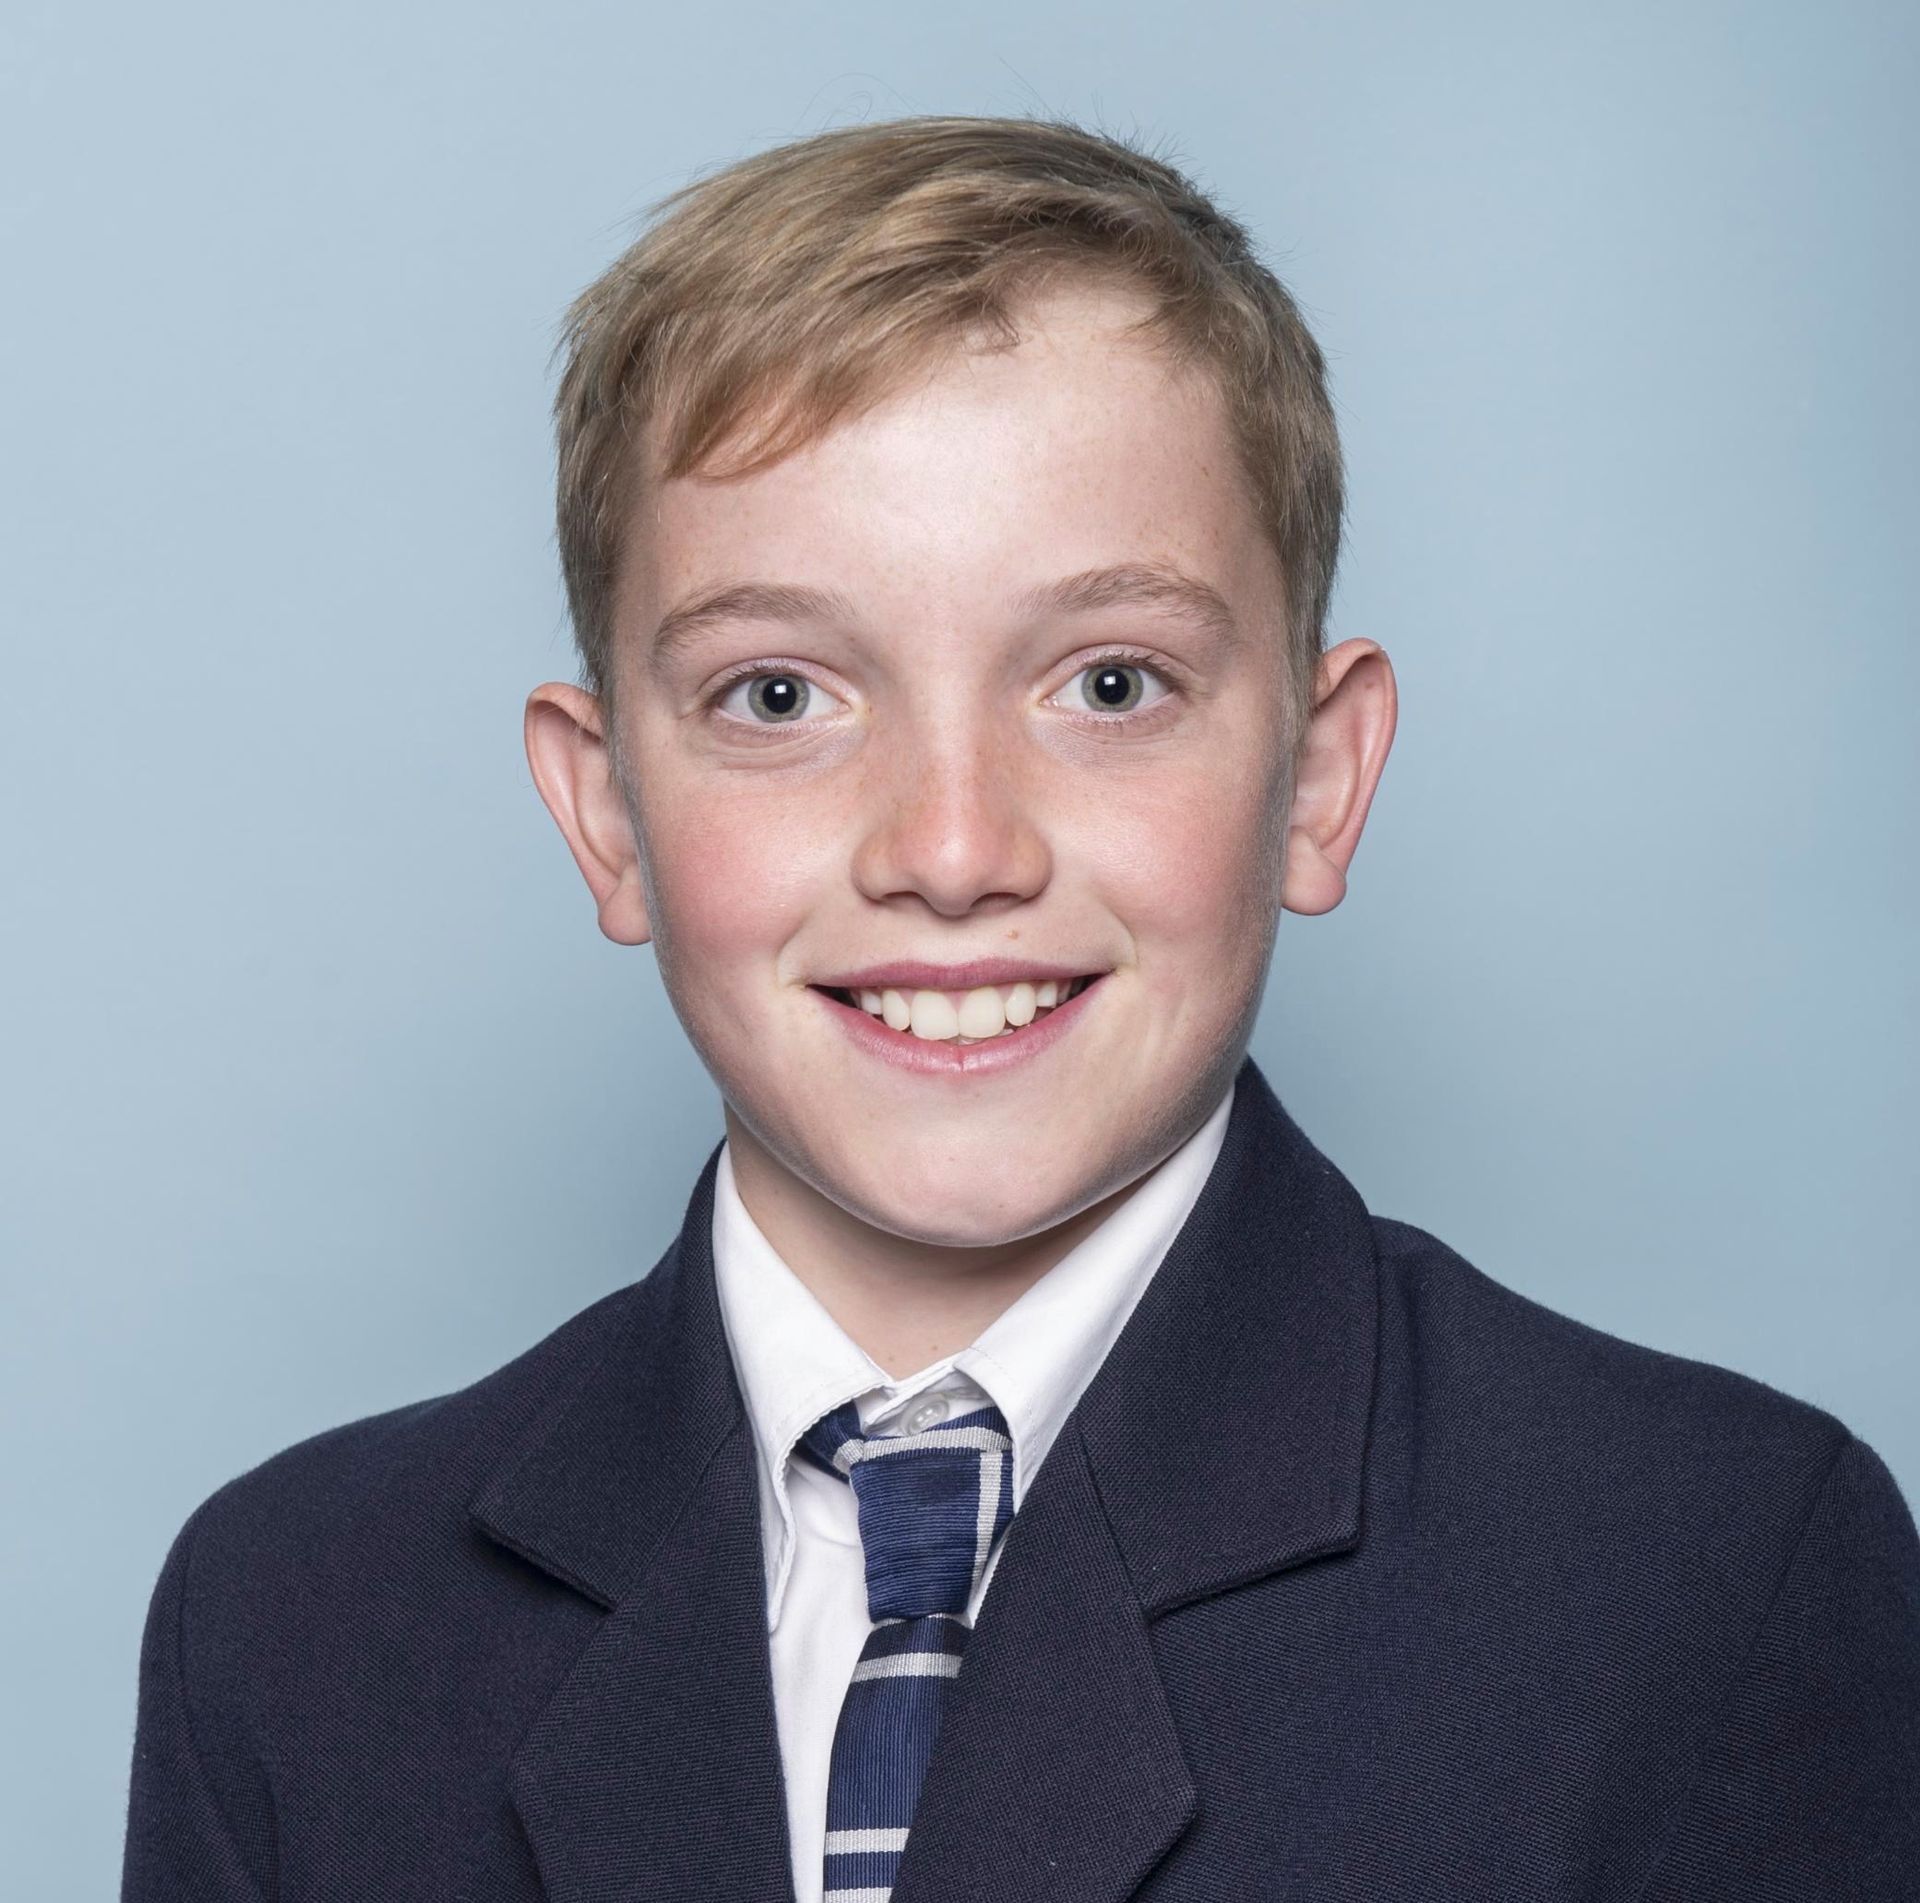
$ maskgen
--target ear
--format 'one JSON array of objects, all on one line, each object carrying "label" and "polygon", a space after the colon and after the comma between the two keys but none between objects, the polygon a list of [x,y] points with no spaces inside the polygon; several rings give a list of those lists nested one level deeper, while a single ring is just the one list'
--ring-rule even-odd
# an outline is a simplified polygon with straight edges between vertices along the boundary
[{"label": "ear", "polygon": [[640,870],[640,857],[631,819],[613,768],[601,702],[594,696],[569,684],[550,682],[533,689],[525,709],[525,744],[529,764],[540,795],[561,830],[596,902],[601,931],[616,943],[638,946],[652,937]]},{"label": "ear", "polygon": [[1397,718],[1397,691],[1391,664],[1376,643],[1358,639],[1343,642],[1323,656],[1317,672],[1314,704],[1298,768],[1288,831],[1282,904],[1300,915],[1331,911],[1346,894],[1346,870],[1356,849],[1394,734]]}]

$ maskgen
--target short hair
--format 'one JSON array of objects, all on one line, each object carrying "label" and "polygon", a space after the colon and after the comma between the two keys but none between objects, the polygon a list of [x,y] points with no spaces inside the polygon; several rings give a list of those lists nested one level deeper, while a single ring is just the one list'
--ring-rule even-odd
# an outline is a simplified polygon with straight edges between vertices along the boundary
[{"label": "short hair", "polygon": [[555,402],[558,543],[585,687],[612,706],[612,607],[625,533],[638,499],[639,445],[651,425],[660,476],[747,474],[807,445],[888,393],[940,352],[988,333],[1017,343],[1020,301],[1064,274],[1116,277],[1146,292],[1154,305],[1142,328],[1180,363],[1209,366],[1219,381],[1256,512],[1279,558],[1287,601],[1288,684],[1296,748],[1310,707],[1341,537],[1344,475],[1323,357],[1288,291],[1257,258],[1247,232],[1175,168],[1114,136],[1053,120],[925,115],[835,129],[751,155],[654,203],[646,232],[570,306],[561,339],[566,359]]}]

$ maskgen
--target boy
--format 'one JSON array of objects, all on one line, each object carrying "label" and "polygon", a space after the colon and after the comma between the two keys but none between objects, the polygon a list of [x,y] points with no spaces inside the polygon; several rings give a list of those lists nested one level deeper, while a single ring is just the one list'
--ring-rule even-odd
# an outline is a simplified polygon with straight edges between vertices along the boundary
[{"label": "boy", "polygon": [[146,1633],[126,1868],[128,1898],[977,1899],[1890,1899],[1920,1895],[1920,1541],[1885,1465],[1833,1417],[1734,1374],[1617,1341],[1503,1290],[1420,1230],[1370,1215],[1245,1057],[1279,916],[1337,905],[1395,726],[1392,668],[1373,642],[1322,643],[1340,521],[1340,461],[1318,350],[1240,230],[1165,166],[1075,127],[929,118],[840,131],[758,157],[690,188],[575,307],[558,407],[561,546],[587,684],[541,686],[527,704],[528,758],[615,942],[653,944],[672,1004],[722,1092],[725,1129],[660,1265],[472,1388],[320,1435],[222,1488],[192,1516],[164,1566]]}]

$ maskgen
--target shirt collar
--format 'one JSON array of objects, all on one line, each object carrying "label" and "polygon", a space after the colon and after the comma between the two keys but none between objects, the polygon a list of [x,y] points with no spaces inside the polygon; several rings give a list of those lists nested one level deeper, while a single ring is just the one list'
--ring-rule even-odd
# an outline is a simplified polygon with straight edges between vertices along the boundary
[{"label": "shirt collar", "polygon": [[1014,1445],[1014,1498],[1016,1509],[1079,1396],[1095,1374],[1200,1195],[1223,1142],[1233,1098],[1231,1087],[1205,1121],[1130,1195],[952,1361],[990,1394],[1008,1420]]},{"label": "shirt collar", "polygon": [[773,1533],[766,1550],[770,1618],[775,1622],[792,1562],[794,1523],[787,1485],[788,1462],[801,1433],[830,1408],[870,1395],[890,1411],[905,1399],[960,1375],[983,1389],[1008,1420],[1014,1451],[1015,1509],[1081,1393],[1093,1377],[1201,1193],[1224,1140],[1233,1099],[1231,1087],[1208,1117],[1144,1182],[966,1348],[896,1381],[847,1335],[773,1248],[740,1200],[727,1145],[721,1147],[714,1187],[712,1238],[715,1279],[722,1319],[755,1439],[763,1526]]}]

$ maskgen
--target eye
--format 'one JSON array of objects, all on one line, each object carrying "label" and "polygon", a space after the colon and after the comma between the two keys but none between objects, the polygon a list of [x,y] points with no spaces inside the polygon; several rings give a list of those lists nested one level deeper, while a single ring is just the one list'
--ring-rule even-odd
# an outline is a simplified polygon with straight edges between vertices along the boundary
[{"label": "eye", "polygon": [[1104,657],[1083,667],[1061,692],[1076,711],[1081,705],[1097,713],[1125,715],[1157,704],[1170,691],[1155,671],[1125,657]]},{"label": "eye", "polygon": [[799,673],[788,670],[771,670],[750,674],[736,680],[716,701],[716,706],[731,717],[750,724],[769,725],[807,724],[803,718],[811,709],[819,714],[838,704],[833,697]]}]

